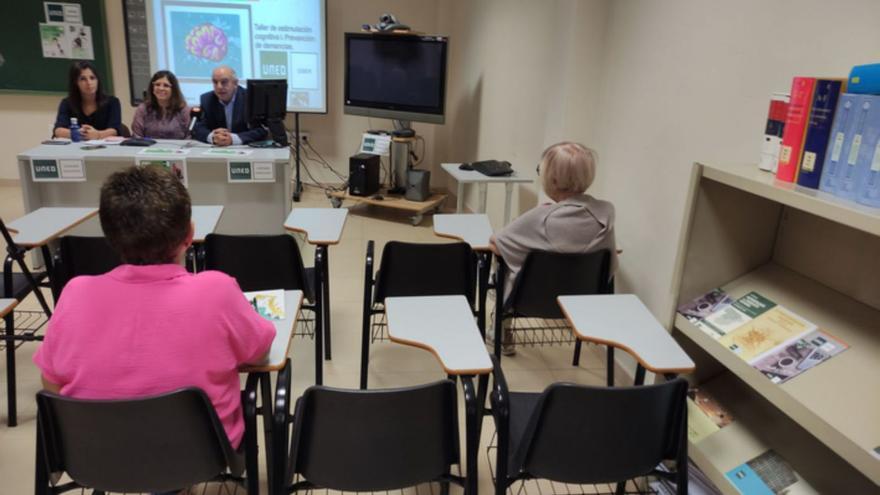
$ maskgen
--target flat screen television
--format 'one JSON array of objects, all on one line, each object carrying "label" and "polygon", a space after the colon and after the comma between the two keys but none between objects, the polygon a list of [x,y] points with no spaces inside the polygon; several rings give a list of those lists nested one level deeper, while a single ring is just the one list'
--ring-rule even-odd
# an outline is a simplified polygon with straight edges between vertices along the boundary
[{"label": "flat screen television", "polygon": [[401,35],[358,33],[345,33],[344,114],[443,124],[445,120],[446,73],[448,38],[439,36]]}]

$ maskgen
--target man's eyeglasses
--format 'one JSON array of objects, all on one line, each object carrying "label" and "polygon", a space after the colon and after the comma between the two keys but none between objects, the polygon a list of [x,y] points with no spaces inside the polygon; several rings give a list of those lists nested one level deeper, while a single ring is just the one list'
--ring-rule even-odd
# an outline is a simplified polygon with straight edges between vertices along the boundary
[{"label": "man's eyeglasses", "polygon": [[540,176],[540,172],[541,162],[539,162],[536,166],[536,173],[539,177]]}]

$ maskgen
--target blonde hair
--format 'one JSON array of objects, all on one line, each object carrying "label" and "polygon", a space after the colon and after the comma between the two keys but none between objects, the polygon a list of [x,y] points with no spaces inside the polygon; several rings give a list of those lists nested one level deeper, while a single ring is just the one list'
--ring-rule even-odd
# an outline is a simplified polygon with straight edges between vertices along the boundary
[{"label": "blonde hair", "polygon": [[550,146],[542,154],[540,169],[543,189],[550,197],[561,196],[569,196],[585,192],[595,179],[597,156],[595,151],[579,143],[564,141]]}]

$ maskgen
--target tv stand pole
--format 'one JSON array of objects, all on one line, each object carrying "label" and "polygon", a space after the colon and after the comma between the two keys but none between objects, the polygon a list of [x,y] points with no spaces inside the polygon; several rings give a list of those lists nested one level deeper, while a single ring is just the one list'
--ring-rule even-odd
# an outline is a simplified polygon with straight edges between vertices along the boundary
[{"label": "tv stand pole", "polygon": [[300,132],[299,112],[294,112],[294,122],[295,154],[295,179],[293,195],[293,202],[299,202],[301,198],[303,186],[301,181],[300,172],[301,161],[300,152],[301,143]]}]

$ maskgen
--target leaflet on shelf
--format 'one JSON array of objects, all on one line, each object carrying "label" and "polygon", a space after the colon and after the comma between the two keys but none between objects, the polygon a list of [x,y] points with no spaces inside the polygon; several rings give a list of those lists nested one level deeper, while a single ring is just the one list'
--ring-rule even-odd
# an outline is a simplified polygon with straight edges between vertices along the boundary
[{"label": "leaflet on shelf", "polygon": [[847,344],[821,330],[817,329],[807,335],[787,344],[780,346],[765,354],[751,363],[756,368],[775,383],[783,383],[811,368],[827,360],[850,347]]},{"label": "leaflet on shelf", "polygon": [[734,301],[720,289],[714,289],[706,294],[679,307],[679,312],[698,328],[776,383],[783,383],[849,348],[848,344],[834,337],[807,320],[754,291]]}]

